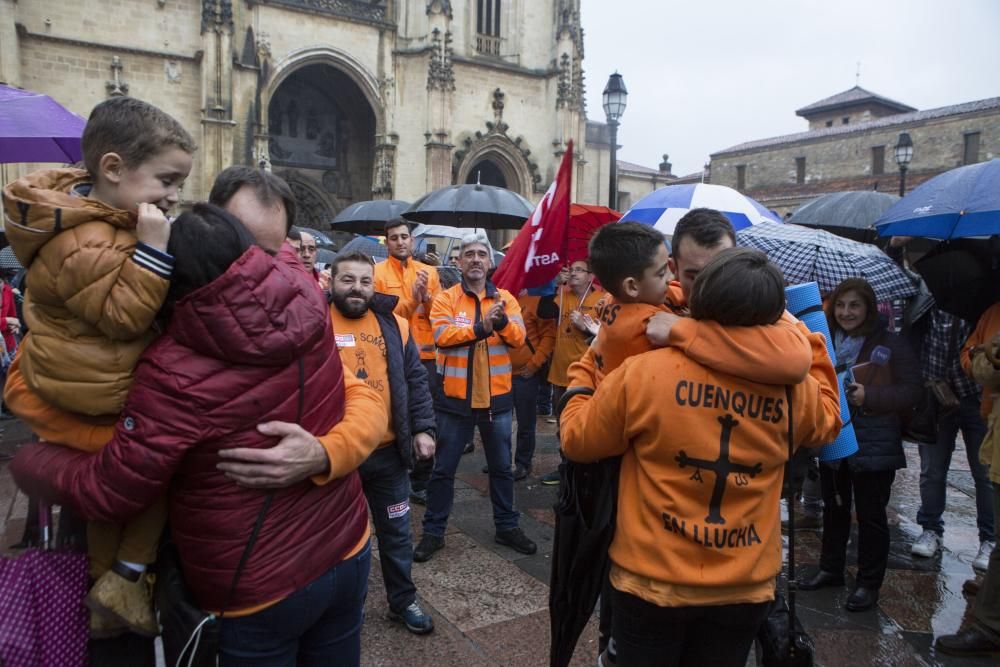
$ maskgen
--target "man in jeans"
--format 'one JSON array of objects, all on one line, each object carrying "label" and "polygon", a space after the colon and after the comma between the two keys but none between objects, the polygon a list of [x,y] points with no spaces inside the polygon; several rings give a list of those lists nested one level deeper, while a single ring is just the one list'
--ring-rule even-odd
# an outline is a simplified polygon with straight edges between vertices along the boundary
[{"label": "man in jeans", "polygon": [[478,427],[488,462],[490,495],[496,532],[495,541],[524,554],[535,554],[536,546],[518,526],[519,515],[513,508],[514,485],[511,457],[513,400],[511,362],[508,347],[518,347],[525,344],[525,329],[518,303],[509,292],[495,287],[486,276],[493,262],[486,235],[480,232],[463,237],[460,248],[461,282],[440,293],[431,305],[431,319],[437,351],[437,369],[443,383],[436,407],[436,422],[439,439],[434,466],[428,487],[427,509],[423,522],[423,535],[414,553],[415,562],[427,561],[444,546],[444,533],[453,504],[455,475],[465,444],[471,440],[474,428]]},{"label": "man in jeans", "polygon": [[932,319],[922,347],[922,368],[924,380],[941,379],[947,381],[960,402],[958,409],[939,418],[937,444],[921,444],[919,448],[921,463],[920,489],[921,503],[916,520],[924,529],[910,550],[917,557],[932,557],[940,550],[944,526],[942,516],[945,506],[947,475],[959,430],[961,430],[976,491],[977,520],[980,548],[971,566],[978,572],[984,572],[995,543],[993,501],[993,493],[987,469],[979,460],[980,445],[987,429],[980,412],[980,387],[963,372],[960,362],[961,346],[969,336],[971,327],[960,319],[935,307],[931,314]]},{"label": "man in jeans", "polygon": [[389,409],[389,425],[381,444],[358,469],[370,508],[379,544],[379,556],[389,604],[391,619],[403,623],[413,634],[426,634],[434,630],[433,619],[423,612],[416,600],[416,589],[411,577],[412,545],[409,511],[410,481],[408,472],[413,459],[426,460],[433,458],[435,447],[435,426],[432,400],[426,373],[406,320],[393,313],[397,297],[374,292],[374,265],[369,256],[357,252],[338,255],[331,266],[331,317],[337,345],[343,364],[379,394]]}]

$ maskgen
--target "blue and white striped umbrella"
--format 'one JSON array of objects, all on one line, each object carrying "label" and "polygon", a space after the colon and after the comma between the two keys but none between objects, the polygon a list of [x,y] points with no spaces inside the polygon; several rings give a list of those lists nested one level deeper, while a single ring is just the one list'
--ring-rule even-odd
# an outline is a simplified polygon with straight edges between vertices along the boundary
[{"label": "blue and white striped umbrella", "polygon": [[632,206],[618,222],[634,221],[653,226],[663,234],[672,235],[677,221],[691,209],[705,207],[720,211],[730,220],[737,231],[741,229],[767,221],[781,222],[780,218],[759,203],[731,188],[719,185],[700,183],[666,186],[651,193]]}]

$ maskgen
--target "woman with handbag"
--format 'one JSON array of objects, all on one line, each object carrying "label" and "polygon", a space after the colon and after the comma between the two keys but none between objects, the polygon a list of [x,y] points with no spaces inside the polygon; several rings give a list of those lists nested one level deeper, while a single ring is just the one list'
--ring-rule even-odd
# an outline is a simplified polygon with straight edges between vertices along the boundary
[{"label": "woman with handbag", "polygon": [[799,588],[805,591],[844,584],[847,544],[850,535],[852,500],[855,506],[858,522],[858,570],[855,589],[846,600],[847,611],[865,611],[876,604],[887,566],[890,542],[886,510],[896,470],[907,466],[902,444],[902,416],[921,398],[922,384],[919,363],[905,339],[888,332],[885,321],[879,318],[873,288],[862,278],[850,278],[839,284],[827,299],[827,318],[838,362],[838,373],[845,378],[843,382],[859,447],[859,451],[846,459],[822,463],[820,467],[821,484],[824,501],[822,547],[819,569],[814,575],[799,581]]},{"label": "woman with handbag", "polygon": [[[388,419],[381,400],[361,382],[343,372],[334,342],[325,298],[287,244],[274,258],[257,246],[246,228],[226,211],[201,203],[174,221],[168,250],[176,259],[165,311],[168,321],[163,335],[145,351],[113,438],[96,456],[39,442],[21,449],[11,468],[21,488],[69,506],[89,520],[120,521],[132,516],[169,490],[169,521],[184,580],[199,608],[223,617],[217,635],[219,664],[357,665],[360,661],[360,632],[370,559],[367,508],[356,468],[377,445]],[[274,421],[299,423],[308,433],[329,434],[330,474],[269,493],[237,486],[217,466],[222,448],[270,448],[276,440],[259,432],[257,424]]]},{"label": "woman with handbag", "polygon": [[[803,345],[812,360],[803,364],[761,364],[736,346],[711,350],[711,358],[702,358],[689,348],[668,347],[633,356],[604,378],[596,390],[575,386],[569,390],[561,415],[562,448],[568,459],[585,464],[621,454],[616,530],[610,550],[613,622],[617,664],[627,667],[684,665],[743,666],[755,636],[770,607],[781,562],[779,497],[784,466],[791,449],[835,440],[841,426],[835,374],[821,334],[809,334]],[[785,294],[782,273],[758,250],[735,248],[722,251],[700,271],[690,297],[691,316],[767,338],[767,329],[785,315]]]}]

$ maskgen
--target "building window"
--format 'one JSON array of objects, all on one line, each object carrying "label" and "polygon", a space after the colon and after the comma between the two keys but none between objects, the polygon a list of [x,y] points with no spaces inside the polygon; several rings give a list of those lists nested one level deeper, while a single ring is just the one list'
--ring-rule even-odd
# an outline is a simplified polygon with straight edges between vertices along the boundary
[{"label": "building window", "polygon": [[828,127],[828,128],[833,126],[833,120],[827,120],[826,123],[826,127]]},{"label": "building window", "polygon": [[805,182],[806,168],[806,157],[795,157],[796,169],[796,184],[802,184]]},{"label": "building window", "polygon": [[501,14],[501,0],[477,0],[477,52],[484,55],[500,56]]},{"label": "building window", "polygon": [[842,124],[845,125],[849,124],[850,117],[848,116],[842,118]]},{"label": "building window", "polygon": [[885,152],[885,146],[876,146],[872,148],[872,175],[880,175],[884,174]]},{"label": "building window", "polygon": [[746,186],[746,165],[739,165],[736,167],[737,173],[737,182],[736,189],[740,191],[744,190]]},{"label": "building window", "polygon": [[963,164],[967,165],[979,162],[980,132],[969,132],[964,134],[964,143]]}]

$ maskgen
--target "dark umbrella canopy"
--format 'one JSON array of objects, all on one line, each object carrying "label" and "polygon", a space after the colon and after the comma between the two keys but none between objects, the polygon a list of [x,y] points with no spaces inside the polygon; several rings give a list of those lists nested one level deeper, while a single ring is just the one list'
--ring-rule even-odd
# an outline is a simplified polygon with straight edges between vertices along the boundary
[{"label": "dark umbrella canopy", "polygon": [[82,160],[81,138],[86,121],[66,109],[50,97],[30,91],[0,85],[0,163],[35,162],[72,163]]},{"label": "dark umbrella canopy", "polygon": [[615,531],[618,483],[621,457],[617,457],[589,464],[565,462],[556,513],[549,602],[551,638],[549,667],[564,667],[569,664],[580,635],[590,619],[610,569],[609,550]]},{"label": "dark umbrella canopy", "polygon": [[872,191],[849,191],[833,193],[821,196],[799,207],[787,222],[804,226],[823,229],[835,234],[861,242],[873,242],[877,235],[874,226],[875,221],[900,198],[894,195]]},{"label": "dark umbrella canopy", "polygon": [[409,202],[398,200],[373,200],[354,203],[339,212],[330,225],[332,231],[341,231],[362,234],[382,234],[384,225],[386,221],[400,216],[409,206]]},{"label": "dark umbrella canopy", "polygon": [[371,257],[376,261],[388,258],[388,252],[386,246],[380,243],[376,240],[365,236],[357,236],[344,245],[336,255],[339,255],[356,251],[361,252]]},{"label": "dark umbrella canopy", "polygon": [[419,223],[491,229],[519,229],[535,208],[530,201],[508,189],[488,185],[468,184],[448,186],[426,194],[411,205],[402,215],[406,219]]},{"label": "dark umbrella canopy", "polygon": [[972,239],[958,239],[940,244],[916,263],[914,268],[924,279],[939,308],[972,323],[977,322],[982,313],[994,303],[1000,300],[1000,236],[988,240]]},{"label": "dark umbrella canopy", "polygon": [[15,256],[11,245],[0,249],[0,270],[10,270],[19,271],[23,269],[23,267]]}]

